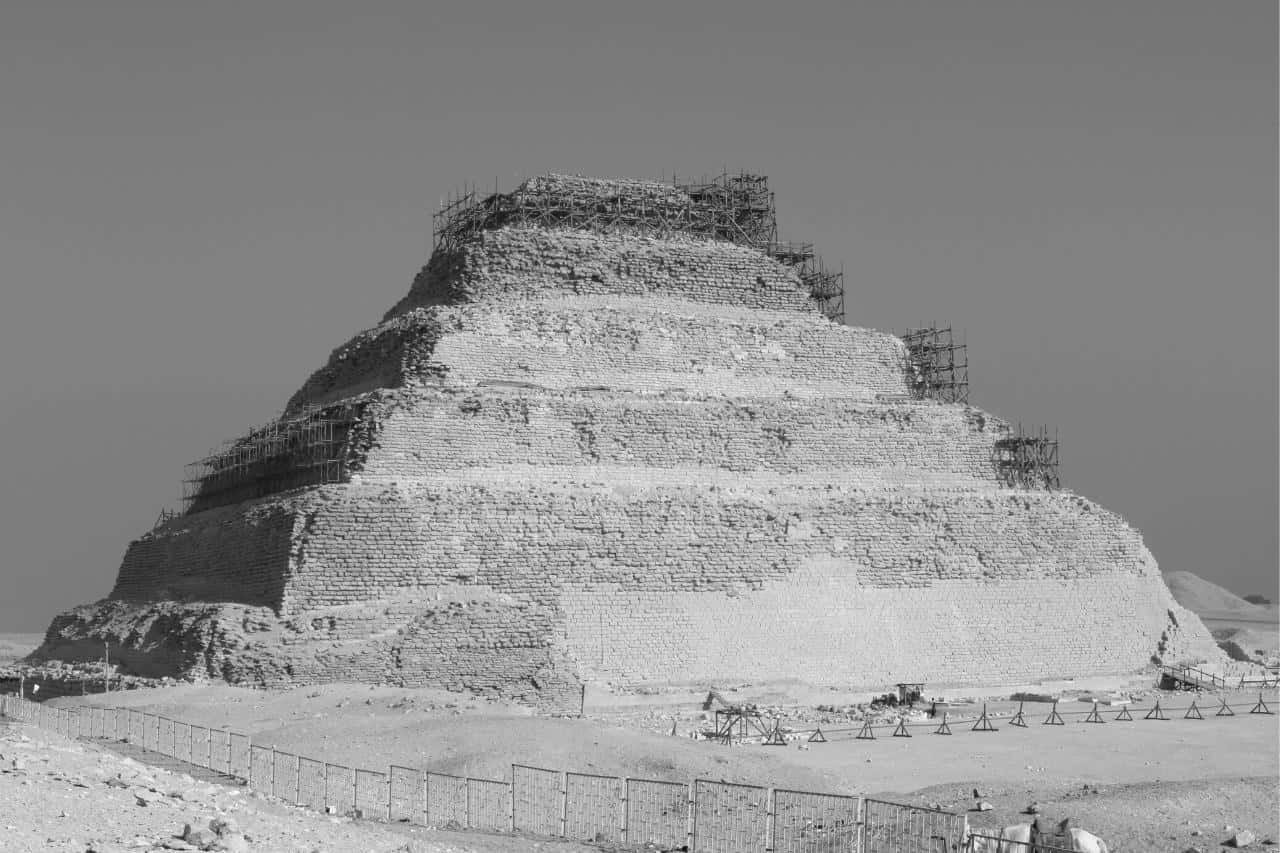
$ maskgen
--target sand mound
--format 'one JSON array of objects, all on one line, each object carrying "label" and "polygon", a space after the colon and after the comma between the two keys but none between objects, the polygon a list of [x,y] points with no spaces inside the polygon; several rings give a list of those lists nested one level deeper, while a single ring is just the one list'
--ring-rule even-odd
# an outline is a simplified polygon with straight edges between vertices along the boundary
[{"label": "sand mound", "polygon": [[1273,613],[1272,609],[1250,603],[1226,589],[1187,571],[1164,572],[1164,578],[1176,601],[1185,608],[1197,614],[1231,612],[1245,617],[1266,618]]}]

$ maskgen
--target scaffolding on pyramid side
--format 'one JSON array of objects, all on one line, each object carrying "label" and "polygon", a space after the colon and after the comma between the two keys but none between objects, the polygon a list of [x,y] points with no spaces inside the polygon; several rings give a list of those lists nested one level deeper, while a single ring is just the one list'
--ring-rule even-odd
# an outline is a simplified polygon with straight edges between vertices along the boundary
[{"label": "scaffolding on pyramid side", "polygon": [[967,403],[969,394],[967,346],[963,340],[957,343],[951,327],[930,326],[922,328],[910,328],[900,335],[906,345],[913,370],[913,393],[921,399],[932,399],[947,403]]},{"label": "scaffolding on pyramid side", "polygon": [[298,414],[257,427],[242,437],[225,442],[219,450],[186,466],[182,498],[183,514],[190,514],[299,487],[344,482],[347,478],[347,450],[352,427],[360,418],[362,406],[355,404],[306,407]]},{"label": "scaffolding on pyramid side", "polygon": [[1060,488],[1059,465],[1059,441],[1056,429],[1051,437],[1046,427],[1040,427],[1036,433],[1025,433],[1020,423],[1017,432],[995,441],[992,453],[992,460],[998,480],[1004,485],[1011,488],[1044,489],[1055,490]]}]

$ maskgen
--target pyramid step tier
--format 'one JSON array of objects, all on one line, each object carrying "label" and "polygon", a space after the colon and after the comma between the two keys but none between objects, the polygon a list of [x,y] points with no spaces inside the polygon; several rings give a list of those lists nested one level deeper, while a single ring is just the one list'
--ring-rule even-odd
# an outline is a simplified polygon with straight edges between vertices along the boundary
[{"label": "pyramid step tier", "polygon": [[478,300],[503,301],[559,295],[623,295],[646,298],[677,297],[711,305],[790,312],[816,318],[817,305],[806,291],[794,269],[753,248],[710,239],[682,235],[659,237],[531,227],[513,227],[481,232],[453,253],[437,253],[416,278],[408,294],[383,319],[387,319],[416,307]]},{"label": "pyramid step tier", "polygon": [[814,560],[868,588],[918,588],[951,578],[988,586],[1025,578],[1071,579],[1118,572],[1154,576],[1158,571],[1136,532],[1112,513],[1072,494],[1007,491],[957,479],[921,484],[871,476],[856,484],[765,474],[705,478],[701,470],[648,478],[615,469],[591,469],[573,473],[474,471],[414,481],[326,486],[181,517],[131,543],[111,597],[129,599],[194,599],[264,605],[288,613],[373,599],[390,592],[462,582],[530,600],[543,600],[565,583],[617,583],[643,589],[743,591],[785,577]]},{"label": "pyramid step tier", "polygon": [[332,354],[327,365],[315,373],[288,403],[290,412],[377,389],[421,384],[466,387],[483,382],[522,382],[554,389],[601,387],[644,393],[680,390],[723,396],[854,396],[874,400],[878,395],[907,398],[910,394],[908,354],[901,340],[888,333],[838,325],[785,312],[747,311],[729,308],[714,309],[684,300],[610,296],[557,298],[514,302],[449,305],[415,309],[358,336]]},{"label": "pyramid step tier", "polygon": [[848,397],[804,399],[755,398],[695,398],[684,395],[640,395],[603,391],[567,392],[517,388],[483,387],[474,389],[422,389],[374,395],[362,408],[374,443],[355,452],[351,469],[367,477],[416,477],[469,466],[536,465],[628,465],[661,469],[693,466],[738,471],[831,472],[862,468],[914,468],[924,472],[956,473],[994,482],[993,443],[1007,433],[1007,424],[976,409],[929,402],[873,403]]}]

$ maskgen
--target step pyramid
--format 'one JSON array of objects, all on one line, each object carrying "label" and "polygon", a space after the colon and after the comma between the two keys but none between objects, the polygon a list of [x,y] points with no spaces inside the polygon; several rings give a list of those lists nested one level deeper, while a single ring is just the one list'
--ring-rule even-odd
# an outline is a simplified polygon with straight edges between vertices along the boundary
[{"label": "step pyramid", "polygon": [[379,323],[338,348],[288,402],[279,420],[249,432],[191,468],[186,507],[130,544],[109,597],[56,617],[37,658],[99,661],[105,641],[122,667],[141,675],[188,675],[267,685],[344,681],[441,686],[576,711],[587,683],[884,685],[902,681],[990,683],[1138,669],[1156,655],[1202,660],[1218,652],[1198,619],[1175,604],[1139,534],[1119,517],[1078,495],[1009,478],[1010,424],[929,386],[919,351],[892,334],[832,321],[839,296],[808,246],[777,243],[771,195],[756,175],[688,185],[546,175],[504,195],[463,197],[436,218],[436,250],[405,296]]}]

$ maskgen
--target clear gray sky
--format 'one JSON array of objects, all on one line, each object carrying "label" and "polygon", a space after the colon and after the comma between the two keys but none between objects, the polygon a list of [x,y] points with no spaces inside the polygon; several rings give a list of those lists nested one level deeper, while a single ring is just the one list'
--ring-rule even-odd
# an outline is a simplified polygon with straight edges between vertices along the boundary
[{"label": "clear gray sky", "polygon": [[42,631],[56,611],[107,594],[126,546],[178,499],[184,463],[275,413],[330,350],[377,319],[406,289],[426,254],[433,208],[451,188],[553,170],[645,178],[743,168],[771,176],[785,238],[813,241],[830,265],[845,264],[850,323],[888,329],[935,321],[967,330],[974,402],[1005,418],[1060,428],[1065,484],[1131,519],[1166,570],[1187,569],[1239,592],[1278,596],[1277,5],[1273,0],[878,0],[874,2],[360,2],[179,2],[11,0],[0,32],[0,631]]}]

